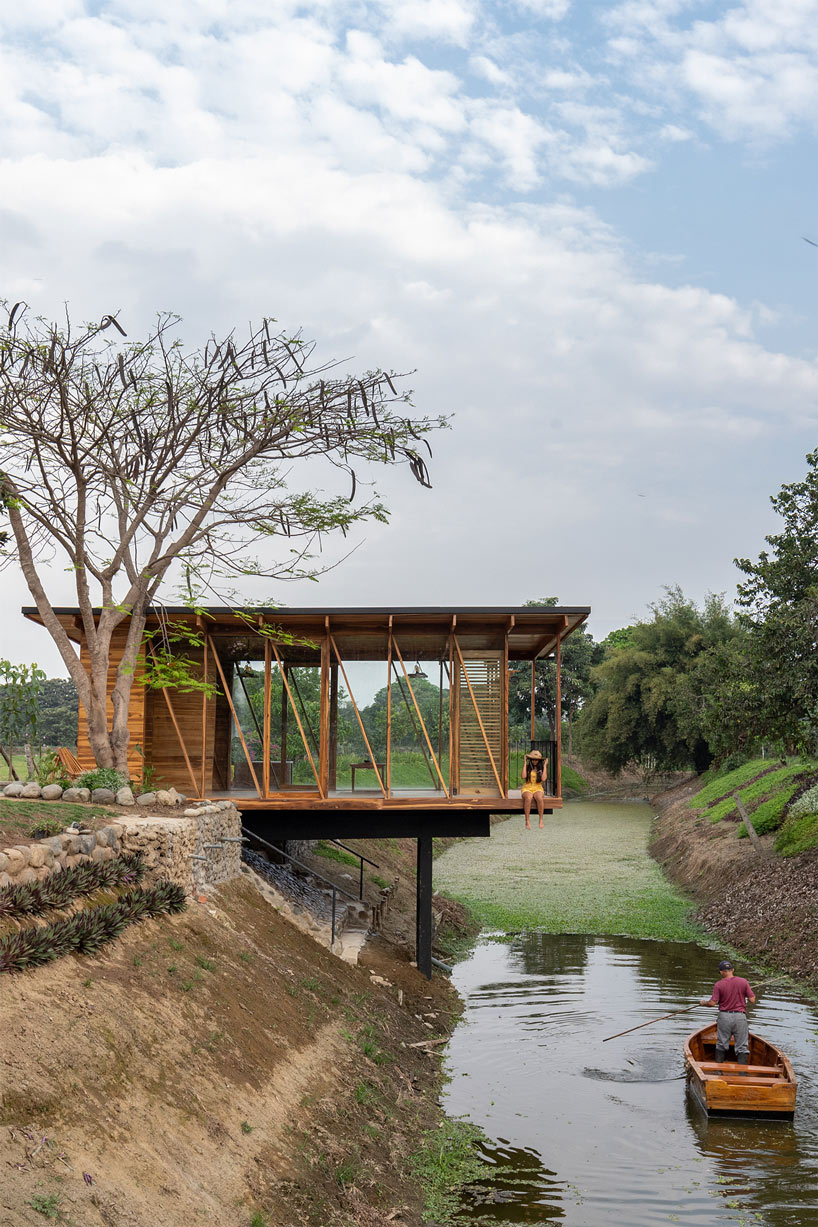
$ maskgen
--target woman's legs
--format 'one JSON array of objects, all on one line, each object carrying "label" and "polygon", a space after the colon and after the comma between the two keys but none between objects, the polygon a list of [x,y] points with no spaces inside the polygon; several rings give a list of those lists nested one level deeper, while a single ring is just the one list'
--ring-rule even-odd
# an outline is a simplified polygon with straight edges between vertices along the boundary
[{"label": "woman's legs", "polygon": [[539,817],[539,827],[544,828],[544,791],[537,791],[535,795]]},{"label": "woman's legs", "polygon": [[523,793],[525,824],[526,829],[531,829],[530,824],[530,814],[532,794],[527,791]]}]

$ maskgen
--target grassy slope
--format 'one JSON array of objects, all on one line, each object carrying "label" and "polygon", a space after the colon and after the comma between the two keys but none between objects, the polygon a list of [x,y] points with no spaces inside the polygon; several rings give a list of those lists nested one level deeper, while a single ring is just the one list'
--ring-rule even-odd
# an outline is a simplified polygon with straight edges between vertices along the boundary
[{"label": "grassy slope", "polygon": [[[798,820],[786,820],[787,808],[793,798],[818,772],[818,762],[800,759],[784,764],[764,759],[756,759],[710,781],[689,800],[690,808],[703,812],[713,822],[737,818],[736,792],[750,816],[756,831],[761,835],[777,830],[776,850],[785,855],[793,855],[818,845],[818,819],[814,814]],[[746,832],[742,823],[737,829],[737,837],[746,838]]]}]

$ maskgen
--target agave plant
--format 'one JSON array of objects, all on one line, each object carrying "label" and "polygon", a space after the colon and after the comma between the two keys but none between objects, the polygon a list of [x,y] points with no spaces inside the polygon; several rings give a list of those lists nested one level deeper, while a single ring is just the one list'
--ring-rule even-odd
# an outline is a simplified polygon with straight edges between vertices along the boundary
[{"label": "agave plant", "polygon": [[29,926],[0,940],[0,973],[20,971],[38,966],[67,954],[92,954],[120,935],[129,925],[154,916],[179,912],[186,907],[185,889],[175,883],[164,881],[145,889],[139,887],[128,890],[117,902],[87,909],[67,919],[40,926]]},{"label": "agave plant", "polygon": [[15,916],[38,916],[49,910],[64,907],[74,899],[88,896],[98,890],[137,885],[143,878],[145,869],[141,854],[124,854],[108,862],[87,862],[70,868],[61,873],[54,873],[42,882],[13,885],[0,889],[0,918]]}]

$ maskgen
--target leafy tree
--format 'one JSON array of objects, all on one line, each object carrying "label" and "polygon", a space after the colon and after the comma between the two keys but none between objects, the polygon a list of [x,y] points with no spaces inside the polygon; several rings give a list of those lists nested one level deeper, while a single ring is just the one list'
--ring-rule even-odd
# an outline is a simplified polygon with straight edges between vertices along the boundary
[{"label": "leafy tree", "polygon": [[39,698],[39,739],[42,744],[53,747],[62,746],[76,746],[78,730],[78,711],[76,687],[71,679],[63,678],[49,678],[42,681]]},{"label": "leafy tree", "polygon": [[[561,650],[561,717],[568,722],[568,751],[573,752],[573,722],[582,706],[593,694],[592,669],[602,658],[602,648],[582,625],[563,642]],[[519,730],[520,739],[525,740],[529,737],[531,708],[531,662],[514,662],[509,669],[509,730]],[[535,722],[553,732],[556,728],[556,666],[554,660],[538,660],[535,665]],[[527,607],[549,607],[559,604],[556,596],[525,602]]]},{"label": "leafy tree", "polygon": [[7,762],[10,780],[15,774],[12,763],[13,746],[22,744],[25,749],[29,778],[35,774],[32,746],[38,735],[40,712],[39,703],[42,684],[46,674],[35,665],[15,665],[7,660],[0,659],[0,753]]},{"label": "leafy tree", "polygon": [[709,595],[701,611],[676,587],[668,587],[665,598],[652,607],[652,619],[634,624],[623,645],[610,647],[603,662],[593,670],[597,691],[583,709],[580,722],[582,752],[616,775],[631,764],[645,771],[685,769],[705,770],[714,757],[708,739],[704,682],[707,676],[700,663],[710,653],[733,643],[741,632],[722,597]]},{"label": "leafy tree", "polygon": [[[392,719],[391,724],[391,739],[394,750],[409,749],[427,753],[426,742],[415,712],[405,679],[392,680],[391,689]],[[438,686],[422,678],[412,678],[412,689],[434,750],[437,755],[441,692]],[[387,687],[383,687],[361,714],[374,752],[381,757],[386,753]],[[442,733],[443,744],[448,752],[449,720],[449,695],[447,687],[443,692],[443,710]]]},{"label": "leafy tree", "polygon": [[756,561],[736,559],[736,564],[747,578],[737,589],[749,633],[748,667],[755,681],[754,715],[767,740],[780,741],[785,752],[800,751],[810,756],[818,751],[818,449],[806,455],[808,470],[803,480],[786,484],[770,499],[775,510],[783,519],[783,531],[764,538],[771,549],[762,551]]},{"label": "leafy tree", "polygon": [[[368,519],[385,520],[388,512],[375,491],[358,500],[356,466],[405,464],[421,485],[431,484],[420,449],[445,418],[411,417],[409,395],[395,387],[396,376],[377,369],[358,376],[336,376],[331,364],[316,364],[313,345],[264,321],[242,341],[234,333],[187,352],[173,333],[177,318],[163,314],[145,340],[130,342],[114,316],[80,328],[33,319],[16,303],[0,331],[0,501],[8,516],[14,541],[7,557],[20,566],[43,623],[59,650],[85,710],[91,747],[99,765],[127,771],[127,711],[149,607],[169,576],[182,578],[191,605],[210,593],[232,601],[231,583],[245,576],[284,578],[316,574],[315,553],[327,533],[347,533]],[[57,554],[73,576],[89,662],[87,667],[56,616],[40,562]],[[112,636],[127,622],[125,650],[116,671],[110,721],[106,709]],[[322,462],[345,474],[352,493],[321,493]]]}]

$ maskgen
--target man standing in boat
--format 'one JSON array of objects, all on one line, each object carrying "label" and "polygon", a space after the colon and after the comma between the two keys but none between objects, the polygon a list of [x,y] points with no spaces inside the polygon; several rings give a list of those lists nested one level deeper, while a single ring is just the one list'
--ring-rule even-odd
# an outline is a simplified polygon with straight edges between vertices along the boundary
[{"label": "man standing in boat", "polygon": [[738,1063],[749,1064],[749,1036],[746,1009],[747,1002],[753,1005],[757,999],[747,979],[735,975],[732,962],[726,959],[717,964],[721,979],[714,986],[710,999],[702,999],[700,1004],[704,1006],[718,1006],[717,1039],[715,1055],[716,1062],[724,1062],[727,1058],[731,1036],[734,1038],[736,1059]]}]

